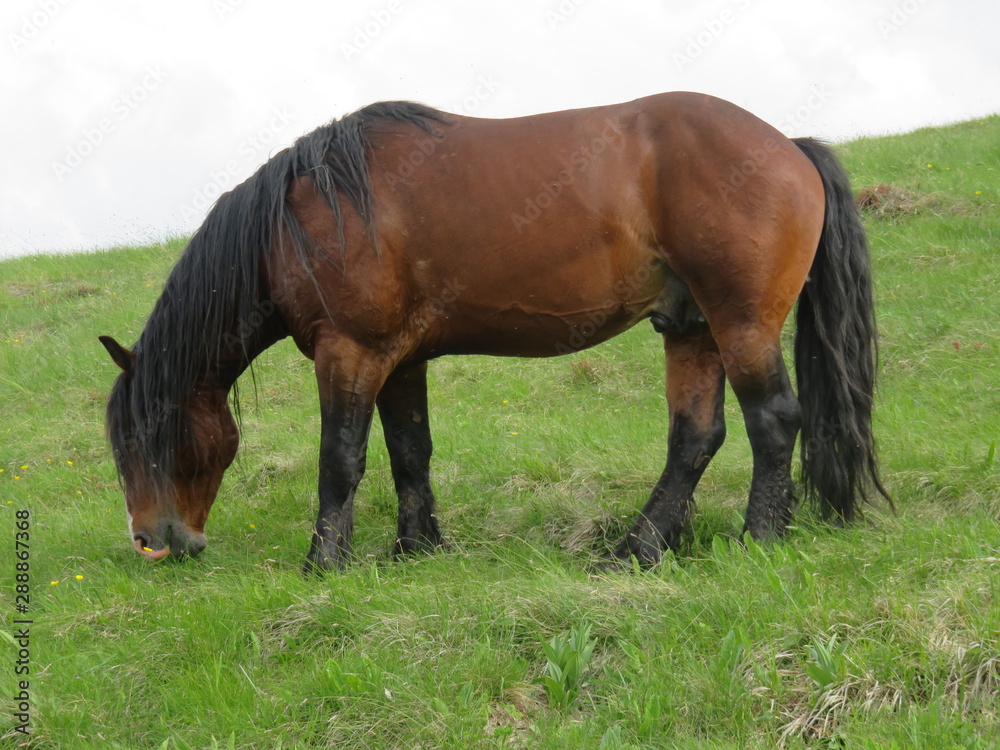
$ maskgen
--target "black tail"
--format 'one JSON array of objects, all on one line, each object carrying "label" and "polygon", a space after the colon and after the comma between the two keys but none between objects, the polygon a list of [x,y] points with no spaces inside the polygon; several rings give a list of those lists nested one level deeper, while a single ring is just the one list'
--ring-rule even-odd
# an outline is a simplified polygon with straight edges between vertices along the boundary
[{"label": "black tail", "polygon": [[861,513],[862,504],[871,500],[876,491],[893,504],[879,477],[871,420],[877,358],[877,345],[870,263],[866,234],[855,204],[847,175],[831,149],[817,140],[802,138],[793,140],[820,172],[826,196],[825,220],[817,252],[798,305],[795,362],[799,397],[803,413],[801,457],[805,496],[819,502],[824,517],[836,516],[847,522]]}]

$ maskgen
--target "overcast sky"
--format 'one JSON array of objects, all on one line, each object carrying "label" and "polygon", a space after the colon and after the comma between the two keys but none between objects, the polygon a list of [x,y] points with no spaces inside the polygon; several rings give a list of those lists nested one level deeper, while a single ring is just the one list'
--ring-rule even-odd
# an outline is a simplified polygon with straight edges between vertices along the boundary
[{"label": "overcast sky", "polygon": [[661,91],[685,89],[711,93],[738,103],[790,134],[841,140],[957,121],[1000,111],[1000,56],[997,52],[1000,4],[992,0],[710,0],[562,0],[474,2],[470,0],[172,0],[5,0],[0,15],[0,98],[6,115],[0,119],[0,256],[57,250],[80,250],[152,241],[196,229],[219,192],[245,179],[273,152],[321,124],[378,99],[412,99],[455,112],[497,118],[627,100]]}]

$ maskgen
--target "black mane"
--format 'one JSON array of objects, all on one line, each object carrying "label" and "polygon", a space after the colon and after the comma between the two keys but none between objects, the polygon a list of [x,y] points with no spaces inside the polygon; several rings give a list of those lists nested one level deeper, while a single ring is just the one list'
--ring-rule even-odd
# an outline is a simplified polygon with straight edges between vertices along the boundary
[{"label": "black mane", "polygon": [[251,335],[240,332],[241,324],[252,319],[268,296],[265,271],[272,242],[278,237],[290,236],[294,251],[305,259],[312,244],[286,203],[288,186],[297,177],[308,175],[335,215],[343,248],[342,209],[337,192],[345,195],[374,238],[372,192],[368,164],[371,132],[379,123],[392,121],[412,124],[433,135],[435,122],[447,123],[447,116],[437,110],[412,102],[380,102],[322,126],[272,157],[253,176],[219,198],[175,265],[135,347],[136,358],[132,374],[121,374],[112,389],[107,408],[107,429],[120,476],[127,484],[142,465],[151,480],[165,483],[171,476],[176,448],[184,427],[181,407],[197,381],[223,358],[243,360],[240,370],[249,365]]}]

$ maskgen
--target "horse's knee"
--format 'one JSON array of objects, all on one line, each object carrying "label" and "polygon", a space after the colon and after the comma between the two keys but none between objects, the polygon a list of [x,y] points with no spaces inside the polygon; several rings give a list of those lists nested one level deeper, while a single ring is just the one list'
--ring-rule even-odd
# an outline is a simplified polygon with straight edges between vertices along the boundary
[{"label": "horse's knee", "polygon": [[703,450],[710,458],[720,449],[724,442],[727,434],[727,430],[725,420],[720,416],[714,419],[710,426],[703,436]]},{"label": "horse's knee", "polygon": [[668,459],[672,454],[683,465],[696,469],[702,468],[714,455],[724,442],[726,435],[725,420],[718,416],[705,425],[698,425],[689,415],[682,413],[675,413],[672,418],[668,451]]}]

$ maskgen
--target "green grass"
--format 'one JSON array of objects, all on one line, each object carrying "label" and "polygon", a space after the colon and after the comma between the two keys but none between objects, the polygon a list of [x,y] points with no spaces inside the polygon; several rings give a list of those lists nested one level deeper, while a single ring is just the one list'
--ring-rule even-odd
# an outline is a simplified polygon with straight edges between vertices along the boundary
[{"label": "green grass", "polygon": [[[624,532],[663,467],[666,427],[660,340],[644,325],[588,353],[546,361],[452,358],[432,363],[433,476],[450,550],[399,564],[390,562],[396,500],[378,426],[358,502],[355,563],[344,574],[305,579],[298,573],[313,520],[319,416],[310,365],[286,342],[258,359],[255,385],[244,383],[244,448],[227,477],[209,523],[210,546],[198,560],[152,565],[134,553],[126,539],[123,501],[103,432],[103,404],[117,371],[95,338],[104,332],[134,342],[183,243],[0,262],[0,514],[7,573],[0,595],[7,617],[0,628],[13,633],[15,512],[31,512],[32,736],[8,738],[6,746],[45,748],[734,748],[993,748],[1000,723],[1000,487],[995,450],[1000,424],[997,290],[1000,286],[1000,117],[845,145],[840,150],[857,186],[885,184],[919,197],[912,211],[869,221],[879,305],[882,371],[875,424],[885,475],[899,512],[869,511],[867,521],[842,530],[822,525],[804,508],[785,544],[737,544],[751,463],[735,399],[728,399],[729,437],[700,485],[693,532],[682,551],[654,570],[607,576],[588,573],[592,555]],[[588,623],[594,650],[577,680],[580,693],[562,710],[548,702],[546,644]],[[5,729],[13,725],[16,648],[0,639],[0,694]]]}]

